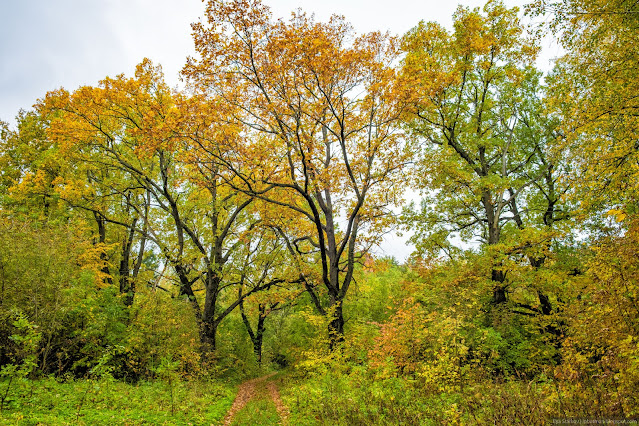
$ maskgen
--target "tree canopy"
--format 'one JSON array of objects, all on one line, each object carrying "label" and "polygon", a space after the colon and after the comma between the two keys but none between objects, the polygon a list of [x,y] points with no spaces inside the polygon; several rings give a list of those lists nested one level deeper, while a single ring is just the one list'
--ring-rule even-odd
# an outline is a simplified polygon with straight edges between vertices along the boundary
[{"label": "tree canopy", "polygon": [[[458,7],[451,29],[423,19],[401,37],[379,32],[358,34],[343,16],[321,22],[299,9],[287,19],[276,19],[260,0],[208,0],[204,18],[192,26],[195,53],[183,67],[184,88],[169,88],[159,65],[144,58],[132,76],[106,77],[96,85],[46,92],[31,111],[18,112],[15,128],[0,121],[0,419],[36,409],[37,393],[89,380],[73,407],[78,422],[84,405],[101,403],[97,395],[115,384],[152,379],[168,388],[164,410],[172,416],[192,385],[191,401],[203,393],[193,384],[205,378],[210,399],[226,393],[215,385],[282,368],[283,398],[294,422],[316,419],[320,424],[542,424],[560,418],[635,418],[639,413],[639,337],[636,80],[638,12],[635,3],[622,0],[539,0],[527,6],[526,14],[545,17],[543,28],[530,28],[519,9],[491,0],[482,8]],[[410,234],[415,250],[407,260],[380,256],[376,250],[386,233],[397,227]],[[549,30],[566,50],[547,74],[533,66],[540,47],[539,30]],[[268,389],[282,412],[276,383],[267,377],[252,384]],[[404,194],[420,196],[420,203],[404,205]],[[48,384],[35,392],[36,380]]]}]

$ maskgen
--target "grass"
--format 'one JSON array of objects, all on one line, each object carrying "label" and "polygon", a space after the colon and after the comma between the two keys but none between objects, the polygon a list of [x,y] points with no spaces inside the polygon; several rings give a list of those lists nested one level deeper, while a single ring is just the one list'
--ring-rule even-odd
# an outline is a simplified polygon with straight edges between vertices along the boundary
[{"label": "grass", "polygon": [[252,398],[235,416],[232,423],[233,426],[248,425],[259,425],[261,426],[276,425],[280,424],[279,417],[274,404],[270,399],[264,398]]},{"label": "grass", "polygon": [[276,425],[281,424],[280,419],[273,401],[270,396],[267,386],[267,381],[263,380],[256,383],[255,392],[253,398],[249,400],[243,408],[236,413],[231,424],[234,426],[248,425],[263,426]]},{"label": "grass", "polygon": [[[0,425],[111,425],[115,424],[130,425],[187,425],[216,424],[220,422],[232,404],[236,386],[228,383],[209,381],[182,381],[172,384],[172,390],[168,384],[160,381],[146,382],[133,385],[111,380],[81,380],[61,383],[51,378],[42,380],[22,383],[17,386],[13,384],[3,410],[0,416]],[[5,391],[8,382],[3,380],[0,384],[0,391]]]}]

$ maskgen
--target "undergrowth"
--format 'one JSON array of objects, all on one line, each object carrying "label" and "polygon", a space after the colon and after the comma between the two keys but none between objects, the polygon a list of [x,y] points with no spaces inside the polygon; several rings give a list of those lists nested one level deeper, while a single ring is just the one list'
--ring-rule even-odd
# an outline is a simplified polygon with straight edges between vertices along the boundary
[{"label": "undergrowth", "polygon": [[[124,424],[131,425],[154,424],[158,425],[193,424],[217,424],[225,415],[232,403],[236,388],[235,384],[218,381],[186,381],[180,380],[169,383],[164,381],[143,382],[133,385],[114,380],[78,380],[63,382],[51,378],[26,383],[21,386],[13,386],[0,416],[0,425],[105,425]],[[1,390],[6,388],[9,381],[5,380],[0,383]]]}]

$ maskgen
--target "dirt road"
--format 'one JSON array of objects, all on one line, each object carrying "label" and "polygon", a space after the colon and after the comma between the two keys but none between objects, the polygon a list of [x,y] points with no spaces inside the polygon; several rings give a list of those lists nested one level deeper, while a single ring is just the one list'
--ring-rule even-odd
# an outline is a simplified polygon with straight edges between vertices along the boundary
[{"label": "dirt road", "polygon": [[269,380],[276,374],[271,372],[271,374],[247,381],[241,384],[236,397],[231,407],[224,420],[223,425],[227,426],[231,425],[236,414],[253,398],[269,398],[273,401],[280,419],[280,424],[287,425],[288,410],[282,401],[276,384],[273,380]]}]

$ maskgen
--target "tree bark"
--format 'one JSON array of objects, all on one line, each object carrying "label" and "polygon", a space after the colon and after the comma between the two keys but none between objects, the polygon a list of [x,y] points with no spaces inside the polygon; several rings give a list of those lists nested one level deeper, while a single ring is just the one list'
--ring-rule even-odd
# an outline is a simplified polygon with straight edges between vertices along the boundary
[{"label": "tree bark", "polygon": [[120,294],[124,295],[124,304],[128,307],[133,304],[135,290],[135,286],[134,282],[131,278],[130,261],[133,244],[133,240],[135,235],[135,226],[138,219],[134,218],[129,230],[128,236],[122,243],[121,257],[119,269],[119,286]]},{"label": "tree bark", "polygon": [[216,317],[216,310],[218,294],[218,290],[220,281],[219,277],[211,275],[213,271],[208,271],[205,282],[206,292],[203,310],[202,313],[201,336],[201,341],[204,353],[216,350],[216,335],[218,326],[220,321]]},{"label": "tree bark", "polygon": [[344,321],[342,305],[342,300],[338,301],[335,301],[333,305],[329,308],[330,316],[330,321],[328,325],[329,343],[329,349],[333,351],[339,348],[339,347],[344,341]]},{"label": "tree bark", "polygon": [[253,350],[259,365],[262,363],[262,358],[263,336],[265,331],[266,307],[264,304],[258,304],[258,319],[255,332],[254,331],[246,314],[244,308],[243,300],[239,305],[242,319],[250,338],[253,346]]},{"label": "tree bark", "polygon": [[[100,260],[102,264],[100,271],[104,274],[103,280],[104,284],[109,285],[113,283],[110,272],[108,264],[108,256],[103,247],[100,252]],[[106,222],[104,218],[100,213],[94,212],[94,216],[98,229],[98,243],[102,245],[106,244]]]}]

